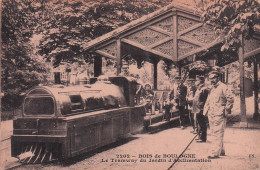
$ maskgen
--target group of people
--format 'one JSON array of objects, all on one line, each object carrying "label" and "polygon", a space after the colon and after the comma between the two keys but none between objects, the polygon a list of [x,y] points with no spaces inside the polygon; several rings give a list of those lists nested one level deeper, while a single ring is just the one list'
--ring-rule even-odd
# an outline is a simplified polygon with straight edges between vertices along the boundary
[{"label": "group of people", "polygon": [[185,113],[188,109],[190,122],[193,127],[193,131],[191,133],[197,134],[196,142],[207,142],[207,120],[208,120],[212,138],[212,148],[210,153],[208,157],[210,159],[218,158],[220,156],[224,156],[225,152],[223,144],[224,131],[226,123],[226,116],[231,113],[231,110],[233,106],[233,96],[231,91],[228,86],[220,81],[220,73],[217,71],[211,71],[208,76],[208,79],[211,85],[207,86],[205,84],[205,77],[201,76],[196,76],[196,80],[188,79],[187,81],[188,87],[185,86],[183,81],[180,77],[176,77],[176,83],[169,94],[169,98],[164,105],[165,111],[165,118],[169,121],[170,113],[171,109],[174,107],[179,110],[180,117],[179,120],[181,129],[184,129]]}]

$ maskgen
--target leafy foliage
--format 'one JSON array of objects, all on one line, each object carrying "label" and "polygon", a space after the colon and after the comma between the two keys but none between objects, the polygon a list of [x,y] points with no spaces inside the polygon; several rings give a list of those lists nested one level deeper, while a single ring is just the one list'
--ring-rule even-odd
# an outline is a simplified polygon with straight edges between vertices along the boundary
[{"label": "leafy foliage", "polygon": [[173,72],[171,71],[174,70],[175,72],[174,73],[176,73],[176,68],[173,64],[174,63],[164,60],[161,67],[164,72],[166,75],[166,76],[171,77],[171,76]]},{"label": "leafy foliage", "polygon": [[[44,62],[51,61],[56,67],[63,61],[72,63],[75,62],[80,63],[85,62],[92,63],[94,55],[85,53],[83,46],[86,41],[96,38],[112,30],[130,22],[163,6],[172,2],[168,0],[158,1],[160,0],[137,0],[133,1],[129,0],[99,0],[95,1],[83,0],[72,0],[68,1],[58,0],[29,0],[25,1],[19,0],[3,0],[2,5],[2,38],[3,42],[2,75],[2,92],[4,93],[3,102],[4,105],[14,106],[24,91],[33,86],[46,81],[50,66]],[[37,51],[40,53],[36,53],[35,48],[32,43],[33,37],[42,37]]]},{"label": "leafy foliage", "polygon": [[209,71],[210,68],[209,67],[207,63],[203,61],[197,61],[195,62],[194,62],[188,65],[188,70],[190,71],[205,72]]},{"label": "leafy foliage", "polygon": [[246,38],[250,38],[254,31],[254,26],[260,23],[260,6],[257,0],[217,0],[209,3],[206,9],[202,15],[202,18],[206,23],[214,25],[216,33],[222,35],[225,41],[221,49],[223,51],[232,48],[238,49],[241,45],[240,37],[241,35]]},{"label": "leafy foliage", "polygon": [[3,54],[2,61],[2,79],[1,84],[4,95],[2,99],[3,109],[8,109],[11,107],[19,105],[20,94],[29,88],[42,82],[47,78],[47,69],[46,65],[43,60],[34,54],[33,48],[30,43],[30,39],[33,33],[31,29],[34,25],[34,23],[31,19],[33,18],[32,13],[36,10],[31,5],[30,1],[7,0],[3,0],[2,17],[2,50]]},{"label": "leafy foliage", "polygon": [[84,44],[90,40],[98,37],[132,21],[161,7],[169,3],[169,0],[165,0],[161,1],[157,0],[137,0],[133,1],[129,0],[99,0],[95,1],[83,0],[69,0],[71,1],[55,0],[49,1],[45,0],[41,5],[43,9],[36,14],[40,20],[37,27],[37,33],[43,35],[43,39],[41,41],[39,49],[40,54],[44,56],[49,61],[53,61],[55,66],[59,65],[59,63],[63,61],[70,62],[76,62],[80,59],[85,59],[88,63],[91,56],[84,51]]}]

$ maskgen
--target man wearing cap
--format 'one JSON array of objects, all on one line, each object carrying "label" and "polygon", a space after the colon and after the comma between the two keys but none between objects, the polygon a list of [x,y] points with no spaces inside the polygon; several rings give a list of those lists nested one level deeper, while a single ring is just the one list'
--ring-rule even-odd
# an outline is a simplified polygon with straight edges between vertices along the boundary
[{"label": "man wearing cap", "polygon": [[204,107],[203,115],[207,115],[209,120],[209,124],[211,132],[212,139],[211,152],[209,156],[207,157],[210,159],[218,158],[220,156],[224,156],[225,152],[223,144],[224,130],[226,123],[226,114],[230,114],[233,106],[233,100],[234,102],[233,96],[231,91],[226,84],[222,83],[219,79],[219,72],[217,71],[213,71],[209,73],[209,79],[212,86]]},{"label": "man wearing cap", "polygon": [[165,111],[165,113],[164,117],[166,121],[170,121],[171,115],[171,111],[174,105],[177,105],[174,100],[174,96],[176,91],[177,91],[178,84],[176,83],[176,79],[179,79],[179,77],[176,78],[175,76],[175,82],[171,88],[171,90],[168,94],[168,96],[165,102],[164,101],[164,105],[163,107]]},{"label": "man wearing cap", "polygon": [[173,91],[173,98],[174,104],[179,111],[180,117],[179,119],[180,125],[181,128],[184,129],[185,113],[185,107],[187,103],[186,98],[187,92],[187,88],[183,83],[181,77],[177,76],[179,77],[175,77],[176,86],[174,86]]},{"label": "man wearing cap", "polygon": [[204,77],[200,76],[197,76],[196,79],[195,86],[197,86],[197,89],[194,96],[192,107],[192,111],[191,111],[195,116],[195,120],[197,124],[197,130],[198,138],[197,142],[206,142],[207,136],[207,127],[205,117],[203,114],[203,109],[208,96],[209,90],[204,85]]},{"label": "man wearing cap", "polygon": [[191,78],[187,79],[187,94],[186,98],[187,102],[187,108],[189,111],[189,116],[190,122],[193,128],[193,131],[190,132],[196,134],[197,132],[196,128],[197,130],[195,115],[191,112],[192,110],[192,105],[194,97],[196,90],[196,86],[194,84],[195,79]]},{"label": "man wearing cap", "polygon": [[185,111],[185,107],[187,103],[186,100],[187,91],[187,87],[185,86],[181,80],[181,77],[177,76],[176,78],[175,76],[175,83],[174,83],[171,91],[168,96],[168,98],[165,102],[164,106],[165,112],[165,119],[169,121],[170,119],[170,111],[174,105],[179,111],[180,116],[179,120],[180,122],[180,126],[183,130],[184,129]]}]

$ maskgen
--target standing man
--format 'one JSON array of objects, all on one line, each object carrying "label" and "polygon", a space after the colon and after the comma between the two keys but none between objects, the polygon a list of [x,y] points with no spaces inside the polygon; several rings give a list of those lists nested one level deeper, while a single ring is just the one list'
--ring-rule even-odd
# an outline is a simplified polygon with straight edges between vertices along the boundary
[{"label": "standing man", "polygon": [[185,107],[187,103],[186,98],[187,92],[187,88],[183,83],[181,79],[182,78],[178,76],[176,77],[175,78],[175,82],[171,91],[168,96],[168,99],[164,105],[165,113],[165,119],[169,121],[170,119],[170,113],[173,106],[175,106],[179,111],[180,116],[179,118],[180,126],[183,130],[184,129],[185,113]]},{"label": "standing man", "polygon": [[175,77],[176,82],[177,86],[176,85],[174,89],[173,87],[173,96],[174,107],[175,105],[177,110],[178,108],[180,116],[180,118],[179,116],[180,126],[183,130],[184,129],[185,115],[185,107],[187,103],[186,99],[187,91],[187,87],[184,85],[182,80],[181,77],[177,76],[179,77]]},{"label": "standing man", "polygon": [[167,98],[163,105],[163,107],[165,110],[165,115],[164,117],[166,121],[170,121],[171,117],[171,113],[173,106],[177,106],[176,105],[174,98],[175,94],[177,91],[178,84],[176,83],[176,79],[177,79],[175,76],[175,81],[172,86]]},{"label": "standing man", "polygon": [[193,113],[195,122],[197,129],[198,138],[197,142],[206,142],[207,136],[207,127],[205,117],[203,114],[203,109],[208,96],[209,91],[204,85],[204,77],[201,76],[197,76],[196,79],[195,85],[197,88],[197,89],[195,93],[192,106],[192,110],[191,112]]},{"label": "standing man", "polygon": [[233,96],[230,89],[229,89],[227,85],[221,82],[220,81],[219,76],[219,72],[217,71],[213,71],[209,73],[209,79],[212,86],[205,105],[204,108],[203,115],[207,115],[209,120],[209,124],[212,136],[211,152],[209,156],[207,157],[210,159],[218,158],[220,156],[224,156],[225,154],[224,146],[223,145],[224,131],[226,123],[226,114],[230,114],[233,106]]},{"label": "standing man", "polygon": [[192,108],[194,96],[196,91],[196,86],[194,84],[195,79],[189,78],[191,79],[187,79],[187,86],[188,84],[187,90],[187,94],[186,98],[187,102],[187,108],[189,112],[189,117],[190,123],[193,128],[193,131],[190,132],[195,134],[197,133],[197,129],[195,116],[192,112]]}]

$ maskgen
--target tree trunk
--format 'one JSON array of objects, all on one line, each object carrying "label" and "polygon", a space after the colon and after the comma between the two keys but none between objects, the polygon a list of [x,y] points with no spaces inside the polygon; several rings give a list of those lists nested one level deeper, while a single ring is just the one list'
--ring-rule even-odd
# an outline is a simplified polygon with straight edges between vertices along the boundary
[{"label": "tree trunk", "polygon": [[244,40],[242,34],[241,37],[241,47],[239,49],[239,59],[240,75],[240,113],[241,119],[240,126],[241,128],[245,128],[249,125],[247,123],[246,112],[245,95],[244,72]]},{"label": "tree trunk", "polygon": [[256,57],[258,56],[255,56],[253,64],[254,64],[254,106],[255,106],[254,110],[254,114],[253,116],[254,120],[257,120],[259,116],[258,107],[258,90],[259,92],[258,83],[258,71],[257,66],[258,68],[257,64],[257,60]]}]

